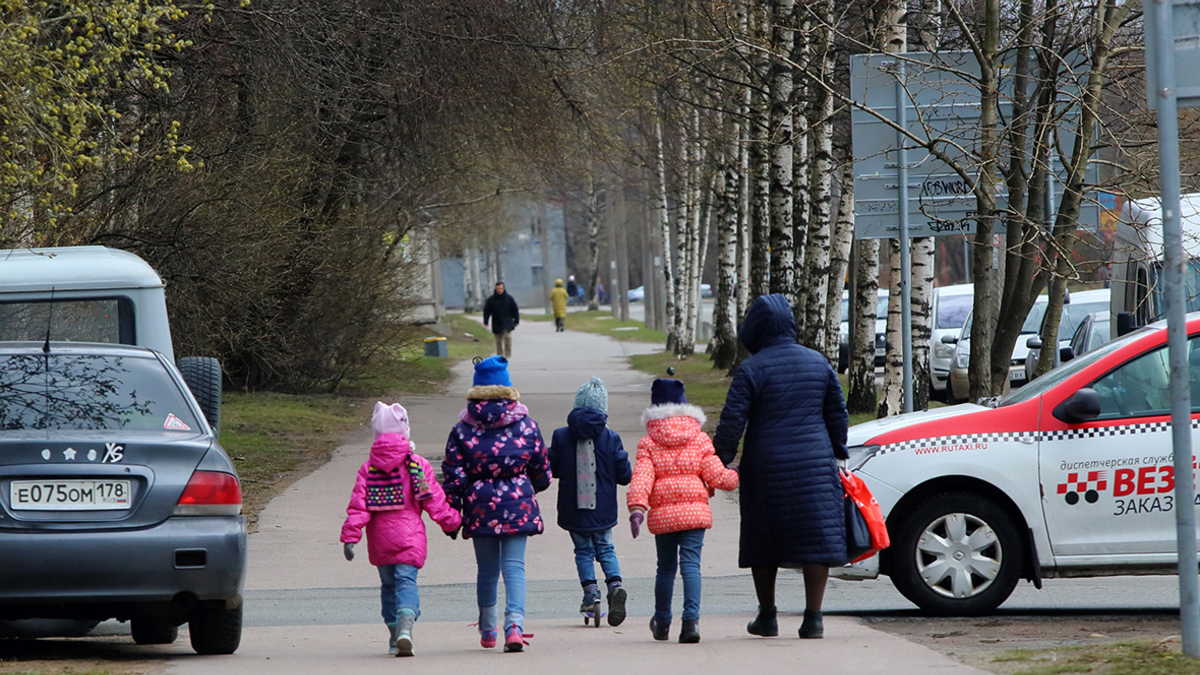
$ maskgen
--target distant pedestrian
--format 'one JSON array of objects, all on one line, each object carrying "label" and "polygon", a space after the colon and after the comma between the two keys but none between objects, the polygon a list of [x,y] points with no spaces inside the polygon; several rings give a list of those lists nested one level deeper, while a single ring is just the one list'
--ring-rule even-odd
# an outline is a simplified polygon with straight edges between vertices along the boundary
[{"label": "distant pedestrian", "polygon": [[526,590],[524,563],[528,536],[543,533],[544,527],[535,493],[545,490],[552,482],[548,455],[539,427],[519,400],[520,394],[512,385],[505,357],[496,356],[476,362],[473,385],[467,393],[468,403],[449,436],[442,468],[445,490],[451,505],[463,512],[463,537],[473,541],[477,565],[477,595],[481,647],[494,648],[499,627],[497,583],[503,573],[507,604],[504,617],[505,651],[523,651]]},{"label": "distant pedestrian", "polygon": [[577,300],[578,285],[577,284],[574,275],[569,275],[566,286],[567,296],[570,304],[575,304]]},{"label": "distant pedestrian", "polygon": [[739,338],[752,355],[742,362],[730,386],[714,439],[718,456],[726,465],[734,460],[744,430],[745,437],[739,469],[742,480],[739,497],[741,517],[739,567],[751,568],[759,605],[758,616],[746,627],[751,634],[770,637],[778,634],[775,589],[778,568],[802,568],[807,603],[799,633],[800,638],[823,638],[822,602],[830,565],[842,565],[847,558],[843,489],[835,459],[847,457],[848,416],[838,378],[824,356],[796,343],[797,329],[791,308],[783,295],[773,294],[754,300],[739,331]]},{"label": "distant pedestrian", "polygon": [[586,304],[586,290],[583,285],[578,285],[576,291],[577,302],[581,306]]},{"label": "distant pedestrian", "polygon": [[563,332],[565,329],[565,318],[567,314],[568,292],[564,287],[563,279],[556,279],[555,286],[551,291],[550,296],[552,304],[552,308],[556,326],[556,332]]},{"label": "distant pedestrian", "polygon": [[598,304],[604,305],[609,303],[609,295],[607,291],[602,283],[598,282],[596,291],[597,295],[597,300]]},{"label": "distant pedestrian", "polygon": [[511,333],[519,324],[520,320],[518,307],[514,298],[506,292],[504,282],[496,282],[493,295],[485,302],[483,313],[483,324],[487,327],[490,319],[492,331],[495,338],[496,354],[510,360],[512,352],[512,340]]},{"label": "distant pedestrian", "polygon": [[637,539],[643,520],[655,538],[657,553],[657,570],[655,586],[655,611],[649,626],[655,640],[668,640],[672,598],[677,566],[683,581],[684,600],[680,643],[700,642],[698,627],[701,593],[700,561],[705,531],[712,527],[712,516],[708,502],[711,490],[732,490],[738,487],[739,478],[736,471],[725,468],[715,454],[710,438],[700,429],[706,418],[701,408],[687,403],[683,383],[677,380],[655,379],[651,391],[652,404],[641,416],[648,433],[638,444],[633,478],[627,494],[632,536]]},{"label": "distant pedestrian", "polygon": [[590,617],[599,625],[601,595],[596,578],[595,563],[599,562],[605,578],[609,626],[619,626],[625,618],[627,593],[623,586],[619,563],[612,542],[612,529],[618,522],[617,485],[629,485],[633,473],[619,434],[607,427],[608,396],[602,379],[594,377],[579,388],[565,427],[555,430],[549,452],[552,472],[559,480],[557,508],[559,526],[570,533],[573,543],[578,575],[584,591],[580,611],[586,622]]},{"label": "distant pedestrian", "polygon": [[422,512],[428,513],[449,537],[456,537],[461,523],[460,513],[450,506],[429,462],[416,454],[408,438],[409,428],[407,411],[399,404],[387,405],[377,401],[372,418],[372,428],[376,435],[367,461],[359,469],[341,534],[345,558],[349,561],[355,558],[354,546],[361,540],[364,526],[366,530],[369,562],[378,568],[381,581],[382,616],[389,630],[389,653],[398,656],[413,656],[413,627],[420,614],[417,576],[427,557],[427,544]]}]

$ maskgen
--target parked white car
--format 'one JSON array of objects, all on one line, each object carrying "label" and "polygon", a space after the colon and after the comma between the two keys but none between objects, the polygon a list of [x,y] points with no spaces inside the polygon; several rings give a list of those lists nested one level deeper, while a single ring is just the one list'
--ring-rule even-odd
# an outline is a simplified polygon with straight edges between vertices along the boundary
[{"label": "parked white car", "polygon": [[934,289],[931,309],[932,313],[931,352],[930,356],[931,396],[938,398],[945,398],[949,392],[950,371],[954,361],[955,345],[945,343],[941,340],[948,335],[957,338],[967,317],[972,310],[974,289],[973,284],[959,284],[939,287]]},{"label": "parked white car", "polygon": [[[1060,349],[1069,347],[1073,335],[1088,316],[1094,313],[1108,310],[1110,303],[1110,289],[1098,289],[1081,291],[1069,294],[1061,316],[1057,335]],[[1033,380],[1037,366],[1043,341],[1041,336],[1045,334],[1047,328],[1043,319],[1037,335],[1027,338],[1025,344],[1029,351],[1025,361],[1026,380]]]}]

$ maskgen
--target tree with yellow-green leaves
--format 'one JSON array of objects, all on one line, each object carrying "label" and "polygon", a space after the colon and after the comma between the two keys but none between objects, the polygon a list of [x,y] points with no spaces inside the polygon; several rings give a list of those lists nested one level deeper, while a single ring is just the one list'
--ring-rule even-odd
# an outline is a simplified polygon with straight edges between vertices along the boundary
[{"label": "tree with yellow-green leaves", "polygon": [[68,210],[83,172],[138,158],[172,159],[183,169],[191,168],[174,128],[152,144],[143,142],[141,130],[152,121],[139,107],[138,90],[167,89],[170,75],[160,54],[181,51],[191,43],[170,32],[170,25],[184,18],[188,12],[170,1],[108,0],[60,0],[56,2],[0,0],[0,219],[0,239],[13,243],[36,243],[34,222],[54,224]]}]

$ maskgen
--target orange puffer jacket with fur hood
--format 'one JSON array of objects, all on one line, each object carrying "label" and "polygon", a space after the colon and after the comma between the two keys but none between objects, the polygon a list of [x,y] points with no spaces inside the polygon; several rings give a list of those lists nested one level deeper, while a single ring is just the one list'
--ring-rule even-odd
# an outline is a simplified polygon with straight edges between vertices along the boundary
[{"label": "orange puffer jacket with fur hood", "polygon": [[627,494],[627,505],[631,511],[648,510],[647,527],[653,535],[696,529],[712,528],[712,516],[708,501],[711,491],[717,489],[729,491],[738,487],[738,472],[727,469],[716,455],[711,440],[701,429],[706,417],[699,407],[688,404],[667,404],[649,407],[643,414],[642,419],[648,434],[639,441],[632,481]]}]

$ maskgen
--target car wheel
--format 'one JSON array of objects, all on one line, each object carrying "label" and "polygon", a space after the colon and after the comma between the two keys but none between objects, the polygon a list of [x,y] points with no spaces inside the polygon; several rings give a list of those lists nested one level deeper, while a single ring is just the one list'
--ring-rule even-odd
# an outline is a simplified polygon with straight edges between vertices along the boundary
[{"label": "car wheel", "polygon": [[178,626],[164,622],[160,620],[151,618],[136,618],[130,620],[131,634],[135,643],[141,645],[162,645],[174,643],[178,636]]},{"label": "car wheel", "polygon": [[930,499],[904,518],[891,548],[892,582],[903,595],[928,613],[945,616],[974,616],[991,612],[1009,597],[1018,580],[1024,552],[1018,532],[1012,518],[990,500],[963,493],[947,493]]},{"label": "car wheel", "polygon": [[177,360],[177,366],[189,388],[199,404],[206,419],[216,433],[219,429],[222,394],[222,374],[220,365],[217,359],[210,357],[182,357]]},{"label": "car wheel", "polygon": [[240,645],[242,629],[243,610],[241,606],[235,609],[202,605],[196,608],[189,624],[190,641],[193,648],[198,654],[213,655],[234,653]]}]

